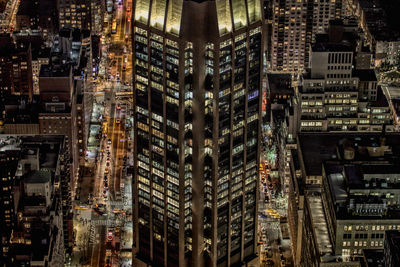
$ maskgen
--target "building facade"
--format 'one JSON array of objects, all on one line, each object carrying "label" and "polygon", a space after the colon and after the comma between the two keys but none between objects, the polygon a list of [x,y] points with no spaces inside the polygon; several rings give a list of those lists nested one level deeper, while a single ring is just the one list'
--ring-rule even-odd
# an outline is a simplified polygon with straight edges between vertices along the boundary
[{"label": "building facade", "polygon": [[270,70],[274,72],[303,72],[308,65],[309,61],[309,50],[310,46],[315,40],[315,35],[325,32],[328,28],[330,20],[343,18],[345,11],[345,6],[342,0],[315,1],[305,0],[298,1],[284,0],[275,0],[270,4],[266,3],[267,7],[273,9],[267,14],[270,14],[271,32],[270,34],[271,42],[269,49]]},{"label": "building facade", "polygon": [[389,104],[381,89],[377,85],[376,76],[374,70],[354,70],[354,54],[357,44],[357,34],[350,27],[349,31],[338,21],[330,29],[329,34],[319,36],[319,40],[312,47],[310,72],[303,76],[302,85],[298,90],[299,110],[300,114],[299,131],[371,131],[378,132],[383,130],[390,131],[394,130],[393,122]]},{"label": "building facade", "polygon": [[2,248],[0,257],[1,261],[0,266],[14,266],[18,265],[41,266],[60,266],[64,264],[65,252],[71,253],[73,242],[73,230],[72,209],[69,183],[70,177],[69,147],[66,138],[60,135],[0,135],[0,163],[2,167],[2,191],[1,198],[2,204],[0,219],[2,232],[0,244]]},{"label": "building facade", "polygon": [[91,1],[89,0],[58,0],[59,24],[61,28],[72,28],[87,29],[91,29],[91,15],[90,17]]},{"label": "building facade", "polygon": [[257,189],[261,111],[261,78],[263,39],[261,1],[224,0],[210,1],[141,1],[136,1],[133,30],[134,63],[135,137],[135,182],[136,248],[136,258],[139,263],[161,266],[231,266],[245,262],[257,261],[256,251],[257,207]]},{"label": "building facade", "polygon": [[1,189],[0,199],[1,203],[0,216],[1,233],[0,248],[0,262],[6,262],[9,256],[9,242],[10,238],[11,230],[14,227],[16,214],[15,210],[13,189],[18,160],[20,154],[18,150],[13,151],[9,150],[5,153],[3,150],[0,154],[0,171],[1,179],[0,183]]}]

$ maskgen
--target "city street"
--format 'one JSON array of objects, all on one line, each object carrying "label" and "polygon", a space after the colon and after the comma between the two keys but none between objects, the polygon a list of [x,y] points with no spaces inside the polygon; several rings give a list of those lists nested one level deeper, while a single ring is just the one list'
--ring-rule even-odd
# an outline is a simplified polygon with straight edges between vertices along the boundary
[{"label": "city street", "polygon": [[19,0],[11,0],[7,2],[4,12],[0,14],[0,28],[2,32],[12,32],[14,27],[16,18],[16,16],[20,2]]},{"label": "city street", "polygon": [[117,21],[115,34],[110,23],[104,30],[103,36],[106,40],[102,48],[105,59],[101,61],[99,68],[99,77],[94,81],[95,91],[93,110],[89,128],[88,147],[85,165],[82,171],[82,178],[78,181],[75,202],[74,228],[75,232],[75,246],[71,266],[132,266],[132,245],[133,239],[132,232],[133,228],[131,215],[132,205],[132,179],[127,170],[132,164],[132,158],[128,150],[132,152],[132,120],[128,118],[131,113],[132,105],[131,81],[132,73],[130,31],[131,1],[115,1],[113,14],[105,14],[107,21]]},{"label": "city street", "polygon": [[292,266],[291,247],[286,219],[287,215],[287,201],[280,183],[280,178],[276,177],[276,172],[271,170],[275,168],[277,153],[272,144],[272,133],[268,127],[263,127],[263,134],[264,150],[261,154],[259,170],[260,174],[259,195],[259,226],[260,262],[260,266],[267,267],[275,267]]}]

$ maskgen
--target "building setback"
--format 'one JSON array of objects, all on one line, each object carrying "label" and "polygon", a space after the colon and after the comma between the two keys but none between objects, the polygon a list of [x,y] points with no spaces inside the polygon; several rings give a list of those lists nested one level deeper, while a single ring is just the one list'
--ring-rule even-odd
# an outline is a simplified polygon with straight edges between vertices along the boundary
[{"label": "building setback", "polygon": [[261,79],[263,40],[261,2],[256,0],[174,1],[138,0],[135,7],[133,35],[133,42],[135,121],[135,145],[134,160],[135,164],[134,185],[136,246],[134,250],[137,262],[144,265],[161,266],[230,266],[257,261],[257,169],[260,151]]}]

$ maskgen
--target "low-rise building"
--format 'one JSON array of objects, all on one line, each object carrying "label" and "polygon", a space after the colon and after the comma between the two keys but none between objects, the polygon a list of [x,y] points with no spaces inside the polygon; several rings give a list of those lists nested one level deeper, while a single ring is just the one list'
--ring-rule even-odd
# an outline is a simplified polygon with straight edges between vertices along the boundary
[{"label": "low-rise building", "polygon": [[361,266],[364,249],[384,249],[384,231],[400,229],[400,209],[398,205],[400,198],[400,180],[398,180],[400,169],[397,159],[400,155],[400,134],[396,133],[377,134],[371,133],[299,133],[297,140],[297,150],[292,150],[290,165],[292,179],[289,187],[288,214],[295,266],[349,266]]},{"label": "low-rise building", "polygon": [[70,177],[69,146],[65,137],[60,135],[0,135],[0,155],[2,160],[8,167],[4,168],[2,183],[3,192],[1,196],[2,206],[7,207],[7,211],[0,215],[0,221],[4,222],[1,242],[3,259],[7,266],[63,266],[65,252],[71,252],[73,241],[73,232],[72,209],[69,183]]},{"label": "low-rise building", "polygon": [[353,14],[357,16],[359,23],[363,30],[368,43],[374,55],[374,62],[376,67],[383,63],[392,65],[396,65],[399,63],[400,55],[400,35],[398,27],[393,19],[398,13],[400,9],[400,5],[396,2],[373,0],[352,0],[354,9],[353,10]]},{"label": "low-rise building", "polygon": [[328,34],[320,35],[312,48],[310,73],[304,74],[302,84],[299,88],[297,98],[298,98],[300,118],[298,122],[300,131],[304,132],[349,131],[368,131],[372,132],[395,131],[389,104],[381,88],[377,86],[377,79],[373,70],[361,69],[353,71],[354,67],[353,59],[359,36],[352,28],[348,29],[343,25],[335,21]]}]

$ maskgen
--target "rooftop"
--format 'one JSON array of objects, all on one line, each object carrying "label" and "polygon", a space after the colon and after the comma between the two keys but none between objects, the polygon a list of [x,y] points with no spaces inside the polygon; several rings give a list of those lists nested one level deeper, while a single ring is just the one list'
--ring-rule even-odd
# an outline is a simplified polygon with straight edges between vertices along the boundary
[{"label": "rooftop", "polygon": [[292,94],[294,93],[293,89],[291,85],[292,77],[291,79],[291,74],[269,74],[267,75],[268,81],[268,83],[271,94]]},{"label": "rooftop", "polygon": [[10,0],[0,0],[0,13],[3,13],[7,4],[7,2]]},{"label": "rooftop", "polygon": [[316,236],[316,241],[318,246],[318,250],[321,255],[327,254],[331,254],[333,252],[332,245],[330,241],[328,229],[324,211],[323,209],[321,195],[309,195],[308,198],[311,210],[312,222]]},{"label": "rooftop", "polygon": [[374,69],[354,69],[352,75],[353,77],[357,77],[361,80],[359,81],[377,81],[376,73],[375,73]]},{"label": "rooftop", "polygon": [[312,48],[312,52],[352,52],[353,50],[350,44],[351,43],[345,42],[338,43],[322,42],[317,42]]},{"label": "rooftop", "polygon": [[366,262],[366,267],[384,267],[384,257],[383,250],[381,249],[363,249],[363,253],[365,264]]},{"label": "rooftop", "polygon": [[30,155],[34,155],[36,158],[36,151],[39,151],[38,155],[39,157],[39,167],[49,170],[55,169],[57,165],[58,155],[61,147],[64,141],[64,136],[60,135],[0,135],[0,151],[5,151],[7,154],[9,150],[14,150],[21,151],[21,157],[23,158]]},{"label": "rooftop", "polygon": [[[400,219],[400,211],[386,204],[385,198],[386,196],[385,192],[391,189],[400,189],[400,185],[397,181],[393,183],[385,179],[373,178],[369,179],[365,177],[363,170],[366,165],[372,168],[376,166],[378,170],[380,166],[368,163],[347,163],[339,161],[324,162],[324,167],[331,197],[333,205],[335,206],[336,218],[340,220],[355,219],[371,219],[375,218],[386,219]],[[400,169],[393,165],[386,165],[387,169],[393,168],[398,170],[397,174],[400,174]],[[365,189],[364,193],[360,193],[362,189]]]},{"label": "rooftop", "polygon": [[381,86],[378,86],[377,93],[377,99],[375,101],[371,101],[370,104],[371,107],[389,107],[389,104],[385,95],[384,94],[382,89]]},{"label": "rooftop", "polygon": [[42,65],[41,67],[39,76],[42,77],[69,77],[71,68],[71,65],[69,64],[57,64],[55,65],[49,64],[47,65]]},{"label": "rooftop", "polygon": [[400,11],[400,4],[398,1],[384,0],[376,0],[372,1],[368,0],[360,0],[359,2],[361,7],[364,12],[367,26],[374,39],[380,41],[396,41],[400,40],[400,24],[398,20],[397,16]]},{"label": "rooftop", "polygon": [[336,159],[343,159],[343,145],[346,141],[350,141],[355,147],[362,147],[359,149],[355,150],[355,154],[354,159],[359,160],[368,160],[381,161],[388,160],[384,156],[394,159],[400,157],[400,133],[385,133],[385,144],[391,148],[391,154],[384,154],[382,157],[376,156],[367,149],[369,147],[379,147],[382,141],[381,139],[382,135],[378,133],[300,133],[298,136],[298,143],[301,150],[302,159],[304,163],[306,175],[322,175],[322,163],[329,160]]},{"label": "rooftop", "polygon": [[43,183],[50,182],[51,178],[51,172],[46,170],[38,170],[40,171],[35,170],[37,171],[32,171],[28,173],[25,177],[24,182],[26,184]]}]

